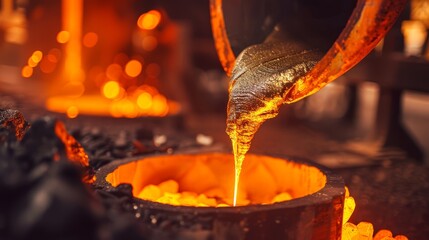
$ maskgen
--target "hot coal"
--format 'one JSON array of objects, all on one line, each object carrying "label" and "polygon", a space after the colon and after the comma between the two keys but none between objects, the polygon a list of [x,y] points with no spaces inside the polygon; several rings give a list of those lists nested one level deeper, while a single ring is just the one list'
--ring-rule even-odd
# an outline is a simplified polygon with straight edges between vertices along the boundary
[{"label": "hot coal", "polygon": [[25,121],[24,117],[20,112],[16,110],[6,109],[1,109],[0,107],[0,143],[7,141],[10,138],[15,137],[20,140],[23,136],[28,127],[28,123]]},{"label": "hot coal", "polygon": [[0,201],[0,239],[100,239],[100,229],[104,228],[102,220],[106,214],[100,199],[89,190],[89,186],[82,183],[83,171],[82,166],[74,164],[68,160],[64,144],[56,135],[55,130],[58,120],[46,117],[33,122],[30,129],[26,131],[20,126],[25,126],[22,116],[19,112],[11,110],[2,115],[2,132],[19,132],[23,137],[7,138],[0,146],[0,190],[2,194]]},{"label": "hot coal", "polygon": [[[170,239],[168,234],[151,230],[154,217],[147,209],[142,209],[132,195],[132,186],[125,184],[120,185],[115,188],[102,189],[83,183],[82,179],[90,172],[118,158],[141,155],[158,152],[166,152],[179,147],[178,139],[167,136],[166,142],[158,146],[155,145],[153,139],[155,135],[152,130],[143,128],[135,133],[122,132],[116,137],[109,136],[99,128],[87,128],[73,130],[71,136],[58,136],[58,129],[68,133],[63,124],[55,118],[45,117],[32,122],[30,127],[21,114],[15,110],[0,110],[0,191],[2,196],[0,200],[0,239],[110,239],[114,240],[131,239]],[[78,148],[82,145],[89,158],[89,168],[75,162],[68,153],[67,147]],[[187,146],[197,146],[193,137],[185,139],[179,139]],[[167,221],[163,222],[160,215],[157,222],[168,228],[171,224]],[[136,221],[136,219],[146,219],[146,221]],[[72,143],[71,147],[66,145]]]},{"label": "hot coal", "polygon": [[[50,118],[44,118],[33,122],[29,130],[23,133],[22,140],[17,139],[10,139],[0,146],[0,190],[2,194],[0,201],[0,239],[34,239],[34,237],[49,239],[94,239],[96,232],[97,219],[101,209],[96,206],[94,198],[82,182],[82,170],[67,160],[64,145],[55,133],[55,127],[57,120]],[[10,118],[4,122],[14,122]],[[21,114],[14,114],[9,117],[19,116]]]}]

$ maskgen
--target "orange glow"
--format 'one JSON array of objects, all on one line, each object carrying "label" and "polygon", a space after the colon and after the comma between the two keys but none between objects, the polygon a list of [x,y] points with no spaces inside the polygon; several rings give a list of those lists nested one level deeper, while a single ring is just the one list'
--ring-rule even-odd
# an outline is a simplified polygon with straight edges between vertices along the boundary
[{"label": "orange glow", "polygon": [[361,222],[356,225],[346,221],[348,221],[354,210],[356,205],[354,199],[350,195],[348,188],[346,186],[345,190],[345,194],[343,219],[342,236],[342,240],[366,240],[370,239],[377,240],[408,240],[408,238],[402,235],[398,235],[393,238],[392,232],[388,230],[383,229],[379,231],[374,235],[374,229],[372,224],[367,222]]},{"label": "orange glow", "polygon": [[347,222],[350,218],[353,213],[356,206],[354,199],[354,198],[349,195],[349,191],[347,187],[346,188],[346,192],[345,196],[346,196],[344,201],[344,205],[343,210],[344,208],[343,219],[343,224]]},{"label": "orange glow", "polygon": [[128,62],[125,67],[125,72],[128,76],[132,77],[136,77],[141,74],[142,68],[142,64],[137,60],[132,60]]},{"label": "orange glow", "polygon": [[29,57],[28,62],[28,66],[33,67],[33,68],[37,66],[42,59],[43,57],[43,53],[41,51],[37,50],[38,51],[34,51],[32,55]]},{"label": "orange glow", "polygon": [[[233,186],[235,173],[231,170],[234,164],[230,154],[214,153],[209,154],[187,155],[166,155],[146,158],[122,165],[106,176],[105,180],[115,187],[120,184],[127,183],[132,185],[134,197],[150,201],[179,206],[210,207],[233,206],[231,186]],[[248,154],[242,170],[242,174],[239,199],[237,201],[238,206],[253,204],[271,204],[302,197],[319,192],[326,184],[326,176],[317,168],[303,164],[287,161],[273,157]],[[346,186],[343,213],[342,240],[409,240],[401,234],[394,237],[390,231],[382,229],[374,235],[374,229],[372,224],[368,222],[361,222],[357,225],[347,222],[355,208],[355,203]]]},{"label": "orange glow", "polygon": [[168,110],[167,100],[163,95],[159,94],[158,94],[154,96],[153,95],[152,104],[153,111],[155,115],[164,116],[167,114],[169,109]]},{"label": "orange glow", "polygon": [[83,39],[83,45],[88,48],[94,47],[97,44],[98,40],[98,36],[97,34],[93,32],[86,33]]},{"label": "orange glow", "polygon": [[109,99],[114,99],[119,96],[120,90],[120,85],[115,81],[109,81],[105,83],[102,88],[102,92],[105,97]]},{"label": "orange glow", "polygon": [[120,76],[121,76],[123,71],[122,72],[122,67],[118,64],[114,63],[116,64],[111,64],[107,67],[106,72],[106,77],[107,75],[108,79],[115,80],[119,80]]},{"label": "orange glow", "polygon": [[383,0],[377,0],[373,1],[358,1],[357,5],[351,16],[355,19],[350,19],[337,40],[319,62],[304,76],[298,80],[283,98],[285,98],[285,103],[292,103],[317,92],[328,83],[333,81],[346,72],[360,61],[377,45],[394,23],[403,8],[408,1],[404,0],[389,1]]},{"label": "orange glow", "polygon": [[63,123],[59,121],[57,121],[55,127],[55,132],[57,136],[62,142],[65,146],[66,152],[68,159],[76,163],[78,163],[85,167],[89,167],[89,160],[82,146],[75,140],[73,136],[69,135]]},{"label": "orange glow", "polygon": [[158,44],[158,40],[153,36],[147,36],[143,38],[142,43],[142,48],[146,51],[152,51],[156,48]]},{"label": "orange glow", "polygon": [[129,118],[133,118],[137,117],[136,105],[130,100],[128,99],[124,99],[119,102],[122,114],[126,117]]},{"label": "orange glow", "polygon": [[[74,140],[76,139],[68,133],[63,122],[56,121],[55,128],[55,134],[61,141],[64,145],[67,158],[72,162],[81,166],[85,168],[89,167],[89,159],[83,148],[78,141]],[[91,176],[87,171],[81,179],[86,183],[93,183],[95,180],[95,176]]]},{"label": "orange glow", "polygon": [[[96,95],[83,95],[77,98],[62,96],[48,98],[46,102],[46,108],[51,111],[63,113],[67,114],[67,110],[72,106],[77,108],[79,114],[99,116],[109,116],[117,118],[125,117],[127,118],[131,118],[143,116],[151,116],[156,117],[165,116],[171,114],[177,114],[180,110],[180,105],[175,102],[167,100],[166,105],[162,107],[165,109],[161,111],[159,110],[155,111],[153,104],[148,108],[143,108],[138,104],[138,97],[142,92],[137,93],[134,99],[134,93],[129,93],[127,97],[125,94],[121,96],[122,87],[120,89],[118,98],[114,99],[109,99],[104,96]],[[143,103],[142,107],[144,107],[148,103]],[[162,115],[157,115],[158,111],[162,113]],[[124,102],[122,98],[126,98]]]},{"label": "orange glow", "polygon": [[80,82],[67,82],[62,88],[62,93],[67,96],[72,97],[79,97],[83,95],[85,91],[85,86]]},{"label": "orange glow", "polygon": [[66,114],[68,115],[66,116],[72,119],[75,118],[79,115],[79,111],[78,108],[77,108],[74,106],[70,106],[67,110]]},{"label": "orange glow", "polygon": [[137,99],[137,104],[141,109],[146,110],[150,109],[152,106],[152,95],[146,92],[144,92],[140,94]]},{"label": "orange glow", "polygon": [[[142,161],[132,162],[121,166],[107,176],[106,180],[114,186],[123,183],[130,183],[133,187],[133,193],[135,197],[167,204],[203,207],[216,207],[231,206],[233,194],[232,189],[234,174],[232,170],[233,164],[230,154],[212,153],[208,154],[163,156],[147,158]],[[248,160],[243,168],[243,180],[240,189],[241,194],[237,205],[262,204],[269,204],[288,200],[308,195],[322,189],[326,183],[326,176],[317,168],[272,157],[265,156],[249,155]],[[289,176],[288,181],[284,181],[284,176]]]},{"label": "orange glow", "polygon": [[226,31],[222,7],[222,0],[210,0],[210,10],[212,31],[213,37],[215,41],[215,45],[218,55],[218,57],[224,70],[229,77],[231,75],[234,65],[236,57],[232,50]]},{"label": "orange glow", "polygon": [[137,24],[141,29],[148,30],[152,30],[158,26],[161,20],[161,13],[158,11],[156,10],[152,10],[148,12],[141,15],[138,19]]},{"label": "orange glow", "polygon": [[38,51],[33,52],[32,56],[30,58],[33,62],[38,63],[42,60],[43,56],[43,53],[41,51],[37,50]]},{"label": "orange glow", "polygon": [[64,47],[64,63],[63,78],[65,82],[84,82],[84,72],[82,68],[82,55],[81,51],[82,47],[81,40],[82,42],[82,32],[83,10],[83,0],[62,0],[62,27],[63,31],[67,31],[69,34],[69,38]]},{"label": "orange glow", "polygon": [[57,42],[61,43],[62,44],[63,44],[67,43],[70,39],[70,33],[67,31],[60,31],[57,35]]},{"label": "orange glow", "polygon": [[[151,84],[160,75],[160,67],[155,63],[146,68],[142,58],[132,60],[124,53],[117,53],[111,64],[104,69],[104,66],[92,66],[86,75],[82,67],[82,46],[89,48],[96,46],[100,37],[94,32],[88,32],[82,35],[83,5],[83,0],[62,0],[62,21],[61,30],[56,37],[59,43],[64,44],[61,49],[52,48],[45,56],[40,50],[36,51],[29,57],[27,66],[22,68],[22,76],[28,78],[33,75],[34,68],[40,64],[40,71],[45,74],[55,73],[56,82],[52,87],[55,95],[48,98],[45,103],[48,110],[65,114],[70,118],[74,118],[81,114],[90,115],[133,118],[144,116],[165,116],[169,114],[177,114],[180,110],[180,105],[160,94],[157,89],[141,84],[139,77],[143,72],[154,79],[150,79]],[[144,30],[150,30],[155,28],[160,24],[162,15],[159,11],[153,10],[141,15],[138,22]],[[143,44],[148,51],[157,47],[158,39],[150,35]],[[58,66],[61,66],[60,75],[56,75]],[[93,87],[97,87],[100,91],[94,94]],[[90,80],[91,84],[85,84],[86,79]]]},{"label": "orange glow", "polygon": [[34,62],[32,58],[30,57],[27,62],[27,65],[34,68],[35,67],[36,67],[38,63]]},{"label": "orange glow", "polygon": [[33,68],[27,65],[23,67],[21,73],[21,75],[25,78],[30,78],[33,74]]}]

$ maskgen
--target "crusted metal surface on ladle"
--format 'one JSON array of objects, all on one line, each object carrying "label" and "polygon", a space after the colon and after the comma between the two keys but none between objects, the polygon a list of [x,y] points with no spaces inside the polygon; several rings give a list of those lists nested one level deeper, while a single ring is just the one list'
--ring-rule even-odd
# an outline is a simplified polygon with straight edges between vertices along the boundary
[{"label": "crusted metal surface on ladle", "polygon": [[302,46],[297,43],[275,42],[269,42],[252,46],[243,51],[237,58],[235,67],[232,73],[230,85],[230,95],[228,105],[228,117],[227,122],[233,124],[241,124],[245,123],[250,124],[256,118],[265,120],[276,116],[279,108],[283,101],[284,96],[294,83],[314,66],[323,55],[322,52],[315,50],[307,50]]},{"label": "crusted metal surface on ladle", "polygon": [[[252,46],[243,51],[236,60],[236,65],[232,72],[230,87],[230,96],[228,104],[227,132],[233,143],[234,158],[236,175],[235,178],[235,188],[238,189],[238,185],[242,162],[246,153],[249,149],[251,140],[261,124],[268,119],[277,116],[280,105],[284,102],[284,96],[297,80],[312,68],[323,55],[321,52],[314,50],[307,50],[301,45],[297,43],[288,43],[275,41]],[[237,192],[235,189],[234,199],[234,206],[237,198]]]}]

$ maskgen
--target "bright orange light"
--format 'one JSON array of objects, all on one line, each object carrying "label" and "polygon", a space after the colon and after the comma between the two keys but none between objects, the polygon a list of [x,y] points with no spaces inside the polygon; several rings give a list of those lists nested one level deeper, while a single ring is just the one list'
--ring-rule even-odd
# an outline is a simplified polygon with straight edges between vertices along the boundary
[{"label": "bright orange light", "polygon": [[152,95],[147,92],[144,92],[140,94],[137,99],[137,104],[141,109],[146,110],[150,109],[152,105]]},{"label": "bright orange light", "polygon": [[21,73],[24,78],[28,78],[32,76],[33,74],[33,68],[27,65],[23,67]]},{"label": "bright orange light", "polygon": [[33,53],[31,57],[31,60],[36,63],[38,63],[42,60],[43,56],[43,53],[40,51],[38,50],[34,52]]},{"label": "bright orange light", "polygon": [[72,119],[75,118],[79,115],[79,111],[77,107],[73,106],[70,106],[67,110],[66,112],[67,116],[68,117]]},{"label": "bright orange light", "polygon": [[137,112],[134,103],[128,99],[124,99],[120,101],[120,106],[121,112],[125,117],[129,118],[133,118],[137,117]]},{"label": "bright orange light", "polygon": [[62,91],[62,93],[70,97],[75,97],[75,98],[79,97],[83,95],[85,91],[85,87],[83,83],[79,82],[67,82],[63,87],[61,91]]},{"label": "bright orange light", "polygon": [[86,34],[85,35],[83,39],[83,44],[84,46],[89,48],[93,47],[97,44],[98,40],[98,36],[97,34],[93,32],[90,32]]},{"label": "bright orange light", "polygon": [[146,51],[152,51],[156,48],[158,44],[158,40],[153,36],[147,36],[143,38],[142,43],[142,48]]},{"label": "bright orange light", "polygon": [[63,44],[68,42],[70,39],[70,33],[67,31],[60,31],[57,35],[57,40],[58,42]]},{"label": "bright orange light", "polygon": [[141,15],[138,20],[137,24],[141,29],[148,30],[152,30],[158,26],[161,20],[161,14],[159,11],[155,10],[151,10],[151,11]]},{"label": "bright orange light", "polygon": [[118,83],[114,81],[109,81],[105,83],[102,88],[102,92],[105,97],[109,99],[114,99],[119,95],[120,91],[120,87]]},{"label": "bright orange light", "polygon": [[142,68],[142,64],[137,60],[132,60],[128,62],[125,67],[125,72],[128,76],[132,77],[136,77],[141,74]]},{"label": "bright orange light", "polygon": [[168,113],[168,107],[166,98],[163,95],[159,94],[154,96],[153,95],[153,100],[152,104],[153,112],[155,115],[164,116]]},{"label": "bright orange light", "polygon": [[27,62],[27,65],[34,68],[35,67],[36,67],[38,63],[34,62],[32,58],[33,57],[30,57]]}]

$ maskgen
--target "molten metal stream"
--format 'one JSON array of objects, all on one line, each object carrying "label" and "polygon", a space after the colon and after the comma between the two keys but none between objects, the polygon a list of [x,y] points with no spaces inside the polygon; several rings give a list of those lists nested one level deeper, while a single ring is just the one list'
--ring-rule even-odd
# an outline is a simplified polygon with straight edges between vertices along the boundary
[{"label": "molten metal stream", "polygon": [[[224,67],[231,76],[227,117],[227,132],[231,139],[234,153],[235,169],[234,206],[236,202],[241,166],[250,145],[251,140],[261,124],[265,121],[276,116],[282,104],[295,102],[318,91],[327,84],[342,75],[367,55],[377,44],[393,24],[406,2],[402,0],[395,1],[387,0],[366,1],[360,0],[357,5],[346,27],[328,52],[324,55],[315,49],[308,49],[296,42],[269,41],[249,47],[242,51],[235,61],[234,67],[230,72],[231,59],[227,56],[231,53],[225,33],[214,32],[217,49]],[[219,8],[212,7],[212,17],[214,26],[222,26],[222,16],[218,14]],[[221,6],[221,1],[212,1],[212,5]]]}]

